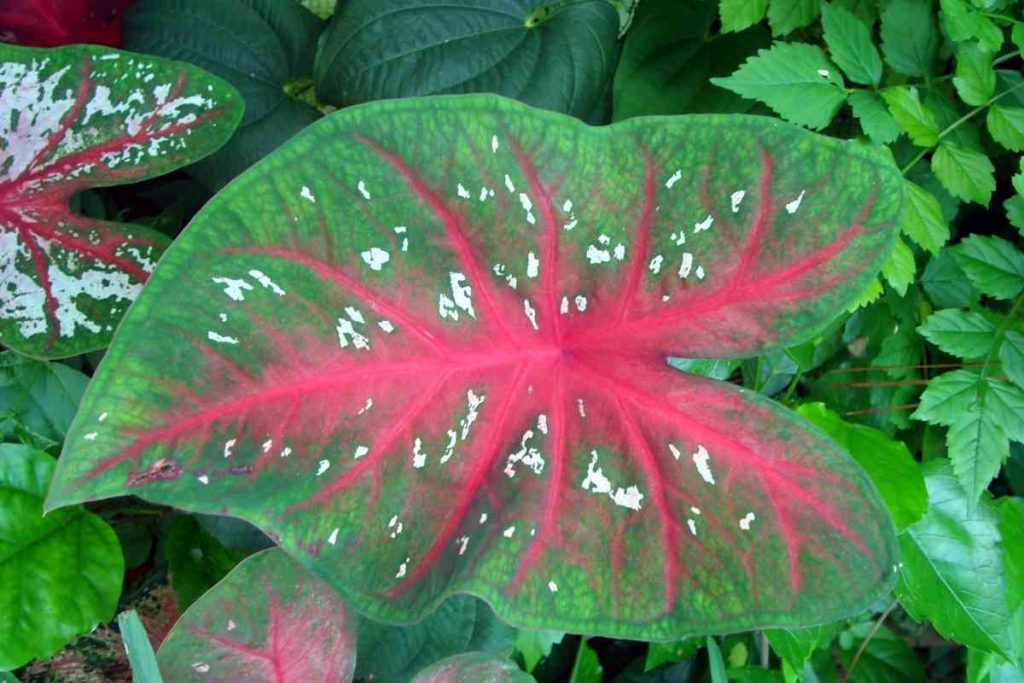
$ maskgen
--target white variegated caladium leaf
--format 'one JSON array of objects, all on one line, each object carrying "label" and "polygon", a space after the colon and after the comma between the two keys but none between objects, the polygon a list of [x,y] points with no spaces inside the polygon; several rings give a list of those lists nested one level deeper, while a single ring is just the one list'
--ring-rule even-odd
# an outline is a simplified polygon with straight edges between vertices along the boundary
[{"label": "white variegated caladium leaf", "polygon": [[91,46],[33,49],[0,44],[0,343],[21,352],[38,357],[61,357],[106,347],[122,314],[133,301],[169,241],[164,235],[148,227],[95,220],[70,211],[70,197],[84,189],[138,181],[169,172],[212,153],[229,138],[243,112],[240,98],[231,86],[195,67],[166,60]]}]

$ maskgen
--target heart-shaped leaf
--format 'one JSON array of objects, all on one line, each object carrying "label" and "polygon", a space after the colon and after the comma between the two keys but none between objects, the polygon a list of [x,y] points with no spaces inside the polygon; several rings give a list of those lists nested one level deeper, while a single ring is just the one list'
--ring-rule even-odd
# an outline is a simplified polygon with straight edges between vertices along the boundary
[{"label": "heart-shaped leaf", "polygon": [[594,112],[611,79],[616,60],[619,19],[614,6],[606,0],[577,0],[573,2],[520,0],[351,0],[340,5],[320,40],[314,76],[319,97],[335,105],[350,105],[379,99],[448,93],[490,92],[513,97],[529,104],[584,117]]},{"label": "heart-shaped leaf", "polygon": [[49,51],[0,45],[0,172],[0,342],[29,355],[52,357],[74,355],[106,346],[119,319],[140,289],[169,240],[152,228],[94,220],[71,212],[68,202],[74,194],[88,188],[142,180],[168,172],[214,151],[229,137],[241,114],[240,99],[229,85],[197,69],[174,62],[91,46],[70,46]]},{"label": "heart-shaped leaf", "polygon": [[343,590],[350,602],[376,620],[418,620],[454,591],[481,595],[501,616],[523,626],[653,639],[766,626],[795,627],[849,616],[887,592],[893,575],[893,531],[878,495],[859,467],[836,444],[786,409],[731,385],[673,370],[665,357],[743,357],[804,338],[850,302],[876,273],[893,239],[903,184],[889,157],[861,145],[831,140],[767,118],[703,116],[632,120],[601,129],[489,95],[386,102],[344,110],[307,129],[212,200],[173,246],[122,327],[73,424],[49,506],[130,493],[195,511],[229,514],[251,521]]},{"label": "heart-shaped leaf", "polygon": [[270,549],[256,554],[245,560],[185,612],[165,639],[157,654],[157,660],[167,682],[198,680],[220,682],[329,681],[343,683],[352,680],[355,664],[355,636],[354,617],[332,589],[280,550]]}]

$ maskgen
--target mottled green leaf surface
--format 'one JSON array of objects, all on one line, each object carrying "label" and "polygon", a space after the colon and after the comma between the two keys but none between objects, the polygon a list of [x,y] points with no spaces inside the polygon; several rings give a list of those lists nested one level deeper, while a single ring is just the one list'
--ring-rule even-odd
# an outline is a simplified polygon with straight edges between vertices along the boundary
[{"label": "mottled green leaf surface", "polygon": [[500,98],[476,96],[386,102],[341,111],[304,131],[209,203],[169,251],[96,375],[69,438],[50,506],[129,493],[195,511],[229,514],[251,521],[340,589],[351,603],[379,621],[406,622],[422,618],[453,592],[483,596],[502,617],[522,626],[655,639],[764,626],[796,627],[851,615],[888,591],[894,566],[892,526],[872,484],[845,452],[778,405],[722,382],[678,372],[666,357],[748,357],[798,341],[830,320],[876,274],[894,238],[903,180],[887,156],[863,145],[830,140],[765,117],[640,118],[601,128]]},{"label": "mottled green leaf surface", "polygon": [[435,664],[419,673],[412,679],[413,683],[475,683],[481,681],[497,683],[532,683],[534,678],[516,667],[514,663],[492,655],[470,652],[453,656]]},{"label": "mottled green leaf surface", "polygon": [[112,617],[120,594],[124,565],[118,540],[114,532],[103,520],[79,507],[42,514],[42,502],[56,462],[50,455],[26,446],[3,443],[0,447],[0,670],[17,668],[33,659],[48,657],[75,637],[88,632]]},{"label": "mottled green leaf surface", "polygon": [[270,549],[250,556],[187,610],[164,640],[156,658],[168,683],[183,681],[227,683],[241,682],[322,681],[345,683],[352,680],[355,663],[355,631],[354,616],[331,588],[279,549]]},{"label": "mottled green leaf surface", "polygon": [[9,351],[0,353],[0,434],[6,440],[19,440],[27,436],[35,441],[58,443],[63,441],[88,382],[88,376],[64,364],[37,361]]},{"label": "mottled green leaf surface", "polygon": [[95,220],[71,213],[68,203],[74,194],[88,188],[137,181],[163,174],[211,153],[227,140],[241,115],[241,103],[232,87],[192,66],[99,47],[73,46],[50,50],[20,48],[4,44],[0,46],[0,180],[0,343],[31,355],[51,357],[74,355],[106,346],[119,319],[137,295],[167,243],[167,238],[152,228]]}]

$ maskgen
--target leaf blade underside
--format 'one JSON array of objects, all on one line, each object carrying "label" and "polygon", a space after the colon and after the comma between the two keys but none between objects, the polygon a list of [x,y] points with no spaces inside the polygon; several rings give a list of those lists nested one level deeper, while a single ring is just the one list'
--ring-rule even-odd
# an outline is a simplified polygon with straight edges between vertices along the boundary
[{"label": "leaf blade underside", "polygon": [[[864,148],[824,139],[769,119],[706,117],[640,119],[599,129],[495,97],[475,96],[380,103],[353,108],[313,126],[208,205],[170,251],[126,322],[116,344],[79,412],[48,505],[131,493],[193,510],[240,516],[258,525],[341,589],[349,602],[381,621],[414,621],[455,591],[478,594],[506,619],[526,626],[654,639],[765,626],[804,626],[849,614],[889,589],[894,541],[886,513],[865,475],[840,448],[778,405],[730,385],[676,372],[665,357],[738,357],[796,339],[826,322],[876,273],[893,237],[902,184],[889,162]],[[180,305],[164,304],[181,286],[191,293]],[[844,183],[826,180],[841,164]]]},{"label": "leaf blade underside", "polygon": [[138,181],[166,173],[212,152],[226,141],[242,113],[237,94],[225,83],[189,65],[93,46],[70,46],[48,51],[2,45],[0,49],[0,103],[5,114],[0,124],[0,342],[30,356],[67,357],[106,346],[121,315],[136,296],[169,241],[162,233],[149,227],[103,221],[72,213],[68,200],[83,189]]}]

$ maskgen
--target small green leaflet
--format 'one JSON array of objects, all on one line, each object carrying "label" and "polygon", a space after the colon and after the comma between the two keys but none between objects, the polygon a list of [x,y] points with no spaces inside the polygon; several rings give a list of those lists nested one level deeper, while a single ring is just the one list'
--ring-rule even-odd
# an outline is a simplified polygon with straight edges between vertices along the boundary
[{"label": "small green leaflet", "polygon": [[882,73],[882,61],[872,41],[868,27],[852,13],[839,6],[823,3],[821,7],[825,41],[833,59],[851,81],[867,85],[879,85]]},{"label": "small green leaflet", "polygon": [[167,173],[213,152],[227,140],[241,116],[241,101],[232,87],[193,66],[94,46],[71,46],[48,50],[28,49],[0,44],[0,89],[4,94],[4,115],[0,119],[0,342],[28,355],[53,358],[78,354],[106,347],[118,322],[147,279],[169,240],[161,233],[148,227],[96,220],[72,213],[68,204],[73,195],[85,189],[138,181]]},{"label": "small green leaflet", "polygon": [[882,269],[882,275],[894,290],[901,296],[905,294],[908,288],[913,281],[916,270],[916,262],[912,251],[903,240],[898,238],[895,242],[892,250]]},{"label": "small green leaflet", "polygon": [[986,124],[989,132],[995,141],[1007,149],[1018,152],[1024,150],[1024,108],[996,104],[989,107],[986,116]]},{"label": "small green leaflet", "polygon": [[990,198],[995,189],[994,167],[984,152],[942,140],[932,157],[931,166],[935,175],[949,192],[959,199],[987,206]]},{"label": "small green leaflet", "polygon": [[913,182],[905,181],[905,200],[901,222],[902,232],[926,251],[936,253],[949,238],[949,227],[942,213],[942,208],[934,195]]},{"label": "small green leaflet", "polygon": [[884,90],[881,94],[897,124],[905,131],[915,145],[923,147],[931,147],[938,143],[940,130],[933,114],[920,99],[918,88],[911,86],[899,86]]},{"label": "small green leaflet", "polygon": [[1024,290],[1024,254],[1007,240],[996,236],[971,235],[962,241],[951,250],[954,259],[967,275],[973,285],[982,293],[997,299],[1012,299]]},{"label": "small green leaflet", "polygon": [[719,10],[723,32],[736,32],[741,31],[761,21],[767,10],[769,0],[720,0]]},{"label": "small green leaflet", "polygon": [[970,6],[965,0],[940,0],[940,19],[942,26],[949,38],[955,42],[961,42],[977,39],[984,50],[991,52],[996,50],[1003,44],[1003,34],[1000,28],[990,19]]},{"label": "small green leaflet", "polygon": [[768,21],[774,35],[779,36],[788,34],[794,30],[811,24],[819,15],[819,0],[770,0],[767,12]]},{"label": "small green leaflet", "polygon": [[929,316],[923,325],[918,327],[918,332],[933,344],[947,353],[963,359],[980,358],[990,353],[996,341],[996,329],[987,318],[978,313],[961,311],[956,309],[945,309],[936,312]]},{"label": "small green leaflet", "polygon": [[744,97],[764,102],[786,120],[815,129],[821,129],[828,125],[846,98],[841,75],[819,46],[800,43],[776,43],[773,47],[758,52],[729,77],[711,79],[713,83],[737,93]]},{"label": "small green leaflet", "polygon": [[10,351],[0,352],[0,438],[11,441],[30,441],[39,446],[57,444],[63,441],[89,380],[86,375],[62,363],[36,361]]},{"label": "small green leaflet", "polygon": [[974,106],[980,106],[986,104],[994,93],[996,82],[996,76],[992,64],[993,58],[992,54],[981,49],[978,45],[969,43],[958,48],[956,55],[956,67],[953,82],[961,99],[967,104]]},{"label": "small green leaflet", "polygon": [[920,283],[931,302],[937,307],[963,308],[969,306],[978,299],[978,294],[974,290],[964,273],[953,257],[949,249],[943,249],[929,260],[920,279]]},{"label": "small green leaflet", "polygon": [[898,73],[908,76],[925,76],[931,73],[936,54],[940,41],[940,36],[933,12],[931,0],[891,0],[885,7],[881,15],[881,28],[882,48],[887,63]]},{"label": "small green leaflet", "polygon": [[887,144],[896,140],[901,133],[901,128],[886,107],[886,103],[878,93],[868,90],[854,90],[847,96],[854,115],[858,119],[865,134],[875,142],[882,144]]},{"label": "small green leaflet", "polygon": [[[940,634],[966,646],[1012,658],[1010,623],[997,512],[987,495],[974,505],[964,495],[945,460],[935,460],[923,466],[931,507],[924,518],[901,535],[902,565],[895,591],[903,607],[917,621],[928,619]],[[982,584],[987,590],[977,590]]]},{"label": "small green leaflet", "polygon": [[1002,370],[1013,383],[1020,387],[1024,387],[1024,334],[1016,331],[1006,331],[998,355],[1002,365]]}]

